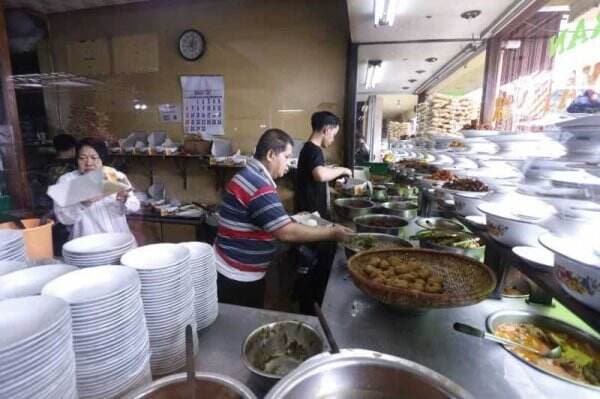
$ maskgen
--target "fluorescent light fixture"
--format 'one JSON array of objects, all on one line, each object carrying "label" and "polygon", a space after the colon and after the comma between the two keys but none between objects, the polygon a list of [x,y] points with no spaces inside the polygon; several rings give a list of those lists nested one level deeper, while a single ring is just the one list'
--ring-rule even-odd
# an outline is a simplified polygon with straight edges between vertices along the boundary
[{"label": "fluorescent light fixture", "polygon": [[397,0],[374,0],[374,26],[393,26],[394,21],[395,17],[397,4]]},{"label": "fluorescent light fixture", "polygon": [[368,60],[367,67],[365,79],[365,88],[370,89],[374,88],[377,84],[381,82],[382,76],[382,60]]},{"label": "fluorescent light fixture", "polygon": [[503,43],[505,49],[519,49],[521,46],[521,40],[508,40]]},{"label": "fluorescent light fixture", "polygon": [[569,5],[549,5],[543,7],[538,10],[538,12],[563,12],[567,13],[571,10]]},{"label": "fluorescent light fixture", "polygon": [[284,113],[297,113],[302,112],[305,110],[301,109],[278,109],[277,112]]}]

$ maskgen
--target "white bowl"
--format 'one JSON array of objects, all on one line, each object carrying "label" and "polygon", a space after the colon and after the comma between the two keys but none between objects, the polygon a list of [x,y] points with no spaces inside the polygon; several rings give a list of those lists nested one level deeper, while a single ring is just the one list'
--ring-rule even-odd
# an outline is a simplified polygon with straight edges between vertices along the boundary
[{"label": "white bowl", "polygon": [[497,241],[509,247],[522,246],[539,246],[538,239],[539,235],[548,231],[540,225],[540,222],[552,214],[548,214],[545,218],[538,215],[534,217],[523,217],[525,212],[520,211],[516,213],[511,210],[511,207],[504,203],[483,203],[477,208],[486,215],[487,232]]},{"label": "white bowl", "polygon": [[540,235],[539,239],[540,243],[555,254],[555,259],[554,276],[565,291],[575,299],[592,308],[597,311],[600,311],[600,256],[594,252],[593,247],[580,240],[569,238],[559,237],[551,233]]},{"label": "white bowl", "polygon": [[13,272],[0,277],[0,300],[8,298],[12,298],[40,294],[42,289],[47,283],[64,274],[77,270],[74,266],[56,264],[54,265],[47,265],[28,268]]},{"label": "white bowl", "polygon": [[0,263],[0,276],[19,270],[26,268],[27,264],[26,263],[21,261],[5,260],[1,260]]},{"label": "white bowl", "polygon": [[105,252],[110,252],[127,247],[129,245],[134,241],[134,237],[128,233],[105,233],[101,234],[95,234],[77,238],[66,243],[63,247],[63,251],[74,255],[91,254],[99,254]]},{"label": "white bowl", "polygon": [[162,244],[153,244],[140,247],[129,251],[121,257],[121,263],[126,266],[141,270],[151,270],[169,267],[174,265],[183,263],[188,261],[190,257],[190,252],[186,247],[175,244],[164,243]]},{"label": "white bowl", "polygon": [[479,210],[478,206],[484,202],[481,195],[477,195],[473,193],[460,192],[454,194],[454,199],[456,210],[459,215],[464,216],[478,215],[480,216],[485,214]]}]

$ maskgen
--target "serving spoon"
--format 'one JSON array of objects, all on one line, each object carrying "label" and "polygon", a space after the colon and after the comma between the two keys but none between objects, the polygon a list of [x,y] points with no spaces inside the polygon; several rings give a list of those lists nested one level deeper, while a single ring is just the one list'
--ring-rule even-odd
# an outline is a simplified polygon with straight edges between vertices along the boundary
[{"label": "serving spoon", "polygon": [[465,324],[456,322],[453,326],[455,330],[465,334],[470,335],[505,345],[517,347],[546,358],[557,358],[561,356],[562,351],[560,345],[548,351],[544,352],[538,350],[530,347],[498,336],[493,334],[487,333],[475,327]]}]

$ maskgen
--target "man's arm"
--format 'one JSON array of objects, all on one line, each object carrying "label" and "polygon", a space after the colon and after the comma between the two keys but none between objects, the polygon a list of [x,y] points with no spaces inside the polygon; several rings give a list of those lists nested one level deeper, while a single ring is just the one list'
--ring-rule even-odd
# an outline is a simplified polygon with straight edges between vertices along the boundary
[{"label": "man's arm", "polygon": [[305,242],[328,241],[343,241],[352,231],[349,229],[340,225],[336,225],[329,227],[314,227],[306,226],[296,222],[292,222],[285,225],[272,233],[275,238],[281,241],[288,242]]},{"label": "man's arm", "polygon": [[313,179],[318,182],[329,182],[334,180],[344,175],[349,176],[353,175],[350,169],[342,167],[334,167],[318,166],[312,169],[312,173]]}]

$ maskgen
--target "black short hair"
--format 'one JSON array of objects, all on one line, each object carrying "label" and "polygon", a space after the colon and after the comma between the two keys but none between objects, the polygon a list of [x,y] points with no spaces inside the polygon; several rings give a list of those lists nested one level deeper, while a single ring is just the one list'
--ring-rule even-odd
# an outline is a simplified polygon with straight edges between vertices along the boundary
[{"label": "black short hair", "polygon": [[255,158],[260,160],[265,159],[269,150],[273,150],[275,154],[278,154],[285,151],[289,143],[293,148],[294,142],[290,135],[281,129],[272,128],[265,131],[260,138],[256,146],[254,157]]},{"label": "black short hair", "polygon": [[78,157],[81,150],[84,146],[88,146],[93,148],[98,154],[103,164],[106,164],[108,160],[109,154],[107,146],[105,142],[97,138],[91,137],[87,137],[80,140],[77,144],[76,151]]},{"label": "black short hair", "polygon": [[59,134],[53,137],[53,145],[57,152],[61,152],[70,150],[76,148],[77,144],[77,139],[73,136],[69,134]]},{"label": "black short hair", "polygon": [[334,114],[328,111],[319,111],[312,114],[311,119],[311,124],[313,132],[317,132],[328,126],[335,127],[340,126],[340,119]]}]

